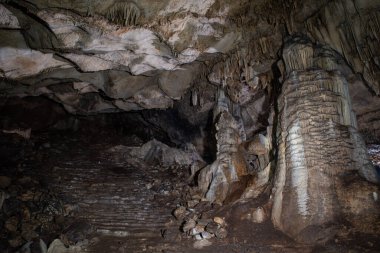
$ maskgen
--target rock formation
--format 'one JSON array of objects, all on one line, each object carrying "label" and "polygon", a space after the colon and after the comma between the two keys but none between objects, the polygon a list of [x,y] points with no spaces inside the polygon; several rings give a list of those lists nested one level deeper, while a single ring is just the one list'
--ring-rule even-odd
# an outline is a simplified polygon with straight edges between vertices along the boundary
[{"label": "rock formation", "polygon": [[[356,119],[352,109],[347,82],[342,74],[331,66],[319,66],[315,61],[315,47],[309,42],[298,39],[293,39],[284,46],[283,57],[286,69],[286,74],[279,101],[279,120],[277,137],[279,153],[274,192],[274,199],[272,217],[274,224],[291,236],[305,242],[315,242],[319,240],[325,240],[334,235],[332,230],[337,229],[338,219],[347,211],[347,192],[355,183],[345,183],[346,176],[357,172],[370,182],[378,184],[379,180],[366,152],[364,143],[357,131]],[[363,197],[371,195],[371,191],[377,191],[376,187],[366,183],[362,189],[357,188],[356,197],[363,199],[363,209],[357,212],[364,212],[364,207],[370,213],[377,208],[376,200]]]}]

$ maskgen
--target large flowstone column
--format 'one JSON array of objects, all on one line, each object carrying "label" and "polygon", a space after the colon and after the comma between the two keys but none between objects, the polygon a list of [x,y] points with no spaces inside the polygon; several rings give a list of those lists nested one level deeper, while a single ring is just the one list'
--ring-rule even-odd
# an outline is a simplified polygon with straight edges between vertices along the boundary
[{"label": "large flowstone column", "polygon": [[[286,68],[286,75],[278,102],[279,108],[279,122],[277,130],[277,136],[279,155],[275,181],[272,219],[275,226],[298,241],[312,243],[329,239],[339,227],[342,219],[346,219],[354,224],[358,217],[365,216],[366,209],[370,210],[371,219],[376,220],[379,214],[378,207],[378,202],[370,193],[378,191],[377,187],[356,175],[360,175],[373,183],[377,182],[375,171],[367,156],[365,145],[357,131],[355,116],[352,111],[347,82],[342,74],[328,61],[321,61],[315,58],[315,50],[312,44],[304,41],[293,41],[286,44],[283,53],[283,58]],[[350,207],[356,199],[360,199],[363,206]],[[347,178],[351,175],[355,183],[347,183]]]}]

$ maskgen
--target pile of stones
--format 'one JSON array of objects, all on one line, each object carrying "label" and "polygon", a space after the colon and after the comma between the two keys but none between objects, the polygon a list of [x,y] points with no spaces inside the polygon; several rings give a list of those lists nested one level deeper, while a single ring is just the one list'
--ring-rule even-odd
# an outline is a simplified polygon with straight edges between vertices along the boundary
[{"label": "pile of stones", "polygon": [[46,243],[50,243],[52,240],[60,235],[67,223],[68,218],[72,209],[69,205],[64,205],[58,196],[47,189],[37,180],[29,176],[24,176],[16,178],[12,178],[7,176],[0,176],[0,252],[14,252],[18,249],[21,253],[27,249],[31,250],[34,247],[39,249],[32,252],[43,252],[46,247]]},{"label": "pile of stones", "polygon": [[206,201],[194,200],[190,200],[184,205],[180,205],[173,211],[173,215],[177,220],[180,225],[180,231],[183,233],[184,237],[191,238],[195,241],[193,246],[196,248],[201,248],[207,246],[211,246],[213,238],[219,239],[223,239],[227,237],[227,223],[223,217],[215,216],[211,216],[214,208],[210,202]]}]

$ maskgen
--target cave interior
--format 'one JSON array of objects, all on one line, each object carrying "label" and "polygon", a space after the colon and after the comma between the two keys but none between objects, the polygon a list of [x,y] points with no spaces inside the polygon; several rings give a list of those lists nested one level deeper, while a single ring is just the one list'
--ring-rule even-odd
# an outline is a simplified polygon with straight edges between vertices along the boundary
[{"label": "cave interior", "polygon": [[173,252],[219,252],[380,252],[380,1],[376,0],[238,0],[33,0],[0,0],[0,253]]}]

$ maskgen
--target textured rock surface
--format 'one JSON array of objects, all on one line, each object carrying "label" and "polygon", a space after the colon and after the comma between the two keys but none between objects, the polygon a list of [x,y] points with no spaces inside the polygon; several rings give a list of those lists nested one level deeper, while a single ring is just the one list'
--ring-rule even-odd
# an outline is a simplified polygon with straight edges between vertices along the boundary
[{"label": "textured rock surface", "polygon": [[[348,205],[357,206],[352,202],[355,197],[347,197],[347,190],[352,188],[356,183],[344,183],[347,175],[357,172],[371,182],[379,182],[376,173],[366,154],[364,143],[357,132],[355,115],[353,113],[346,80],[336,71],[321,69],[313,69],[313,45],[304,41],[293,41],[284,48],[284,58],[287,74],[279,101],[279,118],[278,139],[279,157],[274,194],[274,202],[272,214],[272,220],[282,231],[301,241],[310,242],[316,242],[326,240],[333,236],[337,221],[342,214],[348,212],[347,216],[360,220],[353,213],[359,214],[366,211],[346,209]],[[364,198],[371,195],[371,191],[377,191],[377,187],[363,181],[364,187],[357,187],[355,193],[367,208],[369,217],[379,216],[374,198]],[[361,224],[366,223],[363,219]]]}]

